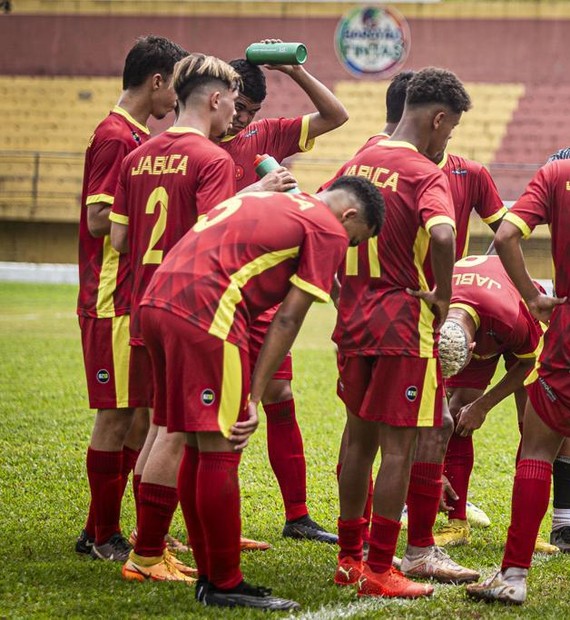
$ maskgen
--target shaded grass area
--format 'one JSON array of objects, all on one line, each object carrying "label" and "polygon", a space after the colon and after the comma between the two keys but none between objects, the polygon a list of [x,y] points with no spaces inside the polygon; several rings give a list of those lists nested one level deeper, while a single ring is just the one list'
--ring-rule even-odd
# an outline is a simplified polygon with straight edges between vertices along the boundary
[{"label": "shaded grass area", "polygon": [[[180,584],[134,584],[121,581],[119,565],[99,563],[76,557],[72,548],[83,523],[88,503],[88,488],[83,464],[93,418],[88,410],[77,322],[74,314],[76,289],[71,286],[0,284],[0,559],[3,573],[0,579],[0,617],[211,618],[267,618],[262,612],[211,610],[196,605],[192,589]],[[242,491],[242,519],[244,535],[270,541],[274,548],[265,553],[244,553],[242,570],[250,582],[272,586],[277,595],[294,598],[304,605],[297,618],[480,618],[501,617],[570,618],[568,587],[570,557],[538,558],[531,574],[528,603],[521,610],[468,602],[461,587],[437,586],[433,599],[415,602],[358,600],[353,590],[332,586],[336,550],[331,546],[282,540],[281,533],[284,522],[281,498],[266,456],[264,420],[242,460],[240,471]],[[329,337],[334,320],[333,308],[318,304],[312,309],[295,349],[295,396],[306,448],[310,510],[314,519],[334,531],[338,511],[335,472],[338,444],[344,421],[343,409],[335,395],[335,356]],[[491,413],[485,426],[476,436],[476,458],[471,499],[491,516],[493,527],[474,531],[472,546],[451,550],[451,557],[486,574],[500,563],[509,516],[514,457],[518,440],[514,404],[510,400]],[[122,518],[126,532],[135,524],[131,488],[127,489]],[[172,531],[183,536],[183,521],[177,511]],[[541,532],[548,536],[551,518],[547,515]]]}]

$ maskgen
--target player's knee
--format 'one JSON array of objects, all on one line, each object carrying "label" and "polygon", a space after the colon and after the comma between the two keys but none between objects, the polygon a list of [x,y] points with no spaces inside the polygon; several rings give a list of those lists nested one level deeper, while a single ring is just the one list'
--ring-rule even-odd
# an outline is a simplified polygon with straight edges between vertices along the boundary
[{"label": "player's knee", "polygon": [[113,410],[100,410],[97,412],[95,424],[93,431],[91,445],[96,449],[113,451],[122,449],[133,419],[133,409],[115,409]]},{"label": "player's knee", "polygon": [[287,380],[271,380],[268,385],[263,395],[262,402],[264,404],[274,404],[291,400],[293,397],[291,382]]}]

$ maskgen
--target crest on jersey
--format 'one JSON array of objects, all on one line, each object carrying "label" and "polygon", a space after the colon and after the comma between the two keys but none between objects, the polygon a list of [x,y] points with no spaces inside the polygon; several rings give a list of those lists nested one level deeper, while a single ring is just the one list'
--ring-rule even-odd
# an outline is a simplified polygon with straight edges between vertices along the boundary
[{"label": "crest on jersey", "polygon": [[343,16],[339,22],[335,34],[335,48],[338,59],[349,72],[358,77],[366,78],[370,76],[388,78],[395,74],[402,66],[407,58],[411,45],[410,30],[407,22],[401,14],[391,7],[372,6],[352,9]]},{"label": "crest on jersey", "polygon": [[244,168],[240,164],[236,164],[235,167],[235,175],[236,181],[238,181],[242,179],[244,175]]},{"label": "crest on jersey", "polygon": [[108,383],[110,379],[110,374],[108,370],[104,369],[99,369],[96,374],[96,378],[99,383],[104,384]]},{"label": "crest on jersey", "polygon": [[215,401],[215,393],[212,389],[208,388],[202,391],[201,396],[201,400],[204,405],[208,406],[212,405]]},{"label": "crest on jersey", "polygon": [[410,402],[414,402],[417,398],[418,394],[418,388],[415,386],[410,386],[405,390],[405,395],[406,399]]}]

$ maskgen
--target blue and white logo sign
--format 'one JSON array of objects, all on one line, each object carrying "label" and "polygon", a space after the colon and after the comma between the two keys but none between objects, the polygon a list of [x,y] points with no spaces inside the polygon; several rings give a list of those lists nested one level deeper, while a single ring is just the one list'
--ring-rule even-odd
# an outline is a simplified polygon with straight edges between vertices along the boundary
[{"label": "blue and white logo sign", "polygon": [[388,78],[395,74],[405,61],[409,53],[411,43],[409,27],[404,17],[392,7],[371,7],[357,8],[350,11],[340,20],[335,33],[335,47],[338,58],[349,72],[359,77],[373,77]]}]

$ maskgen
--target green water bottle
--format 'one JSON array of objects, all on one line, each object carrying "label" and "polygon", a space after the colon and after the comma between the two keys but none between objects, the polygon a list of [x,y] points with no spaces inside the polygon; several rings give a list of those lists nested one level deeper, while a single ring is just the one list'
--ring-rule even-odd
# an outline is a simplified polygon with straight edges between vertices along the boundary
[{"label": "green water bottle", "polygon": [[[257,155],[254,160],[254,164],[255,170],[257,174],[260,178],[281,166],[277,160],[271,156],[266,154],[261,155]],[[286,191],[286,193],[301,193],[301,191],[297,186]]]},{"label": "green water bottle", "polygon": [[245,54],[248,61],[253,64],[286,65],[299,65],[306,62],[308,55],[307,49],[304,44],[296,42],[290,42],[288,43],[253,43],[246,49]]}]

